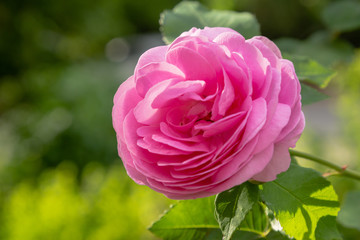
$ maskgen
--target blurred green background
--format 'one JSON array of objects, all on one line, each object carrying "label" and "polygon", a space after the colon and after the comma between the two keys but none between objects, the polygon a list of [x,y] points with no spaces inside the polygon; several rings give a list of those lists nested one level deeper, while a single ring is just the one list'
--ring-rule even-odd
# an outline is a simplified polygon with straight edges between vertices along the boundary
[{"label": "blurred green background", "polygon": [[[0,239],[13,240],[69,240],[94,239],[109,240],[132,239],[157,239],[146,229],[172,201],[146,187],[136,185],[126,174],[117,153],[115,133],[112,128],[111,118],[112,98],[120,83],[132,74],[138,56],[148,48],[162,44],[158,29],[159,14],[165,9],[172,9],[179,1],[171,0],[138,1],[130,0],[74,0],[70,1],[50,0],[1,0],[0,6]],[[203,4],[210,8],[253,12],[260,22],[262,34],[278,42],[284,51],[312,57],[323,64],[338,69],[339,73],[326,91],[332,97],[328,100],[304,108],[307,119],[307,128],[298,145],[298,149],[313,153],[354,169],[360,169],[360,55],[356,49],[360,47],[360,30],[355,28],[343,33],[329,30],[322,19],[324,10],[333,0],[202,0]],[[360,188],[356,182],[342,178],[330,177],[341,199],[345,192]],[[346,239],[355,239],[360,233],[353,229],[344,229]],[[327,171],[319,166],[304,162],[305,165]]]}]

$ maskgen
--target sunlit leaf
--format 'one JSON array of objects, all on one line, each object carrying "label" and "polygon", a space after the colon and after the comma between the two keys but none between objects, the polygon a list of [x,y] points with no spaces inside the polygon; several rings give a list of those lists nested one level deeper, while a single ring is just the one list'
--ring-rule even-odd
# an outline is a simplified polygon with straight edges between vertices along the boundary
[{"label": "sunlit leaf", "polygon": [[170,43],[183,32],[189,30],[193,27],[201,28],[208,27],[229,27],[241,33],[246,39],[260,34],[260,28],[255,16],[250,13],[220,10],[209,10],[203,6],[199,2],[191,1],[182,1],[172,10],[167,10],[162,13],[160,19],[161,30],[165,43]]},{"label": "sunlit leaf", "polygon": [[229,240],[232,236],[235,231],[240,225],[243,220],[258,198],[258,186],[247,182],[240,185],[218,194],[215,200],[215,214],[217,221],[218,221],[224,237],[224,240]]},{"label": "sunlit leaf", "polygon": [[[265,183],[261,192],[261,197],[268,207],[274,212],[275,216],[279,221],[285,232],[296,239],[316,239],[315,237],[317,228],[323,228],[323,217],[336,216],[339,209],[337,196],[331,184],[317,172],[311,169],[301,167],[297,165],[291,164],[289,170],[279,175],[277,179],[271,182]],[[338,239],[338,235],[328,236],[327,234],[328,239]],[[335,232],[329,232],[329,234]]]}]

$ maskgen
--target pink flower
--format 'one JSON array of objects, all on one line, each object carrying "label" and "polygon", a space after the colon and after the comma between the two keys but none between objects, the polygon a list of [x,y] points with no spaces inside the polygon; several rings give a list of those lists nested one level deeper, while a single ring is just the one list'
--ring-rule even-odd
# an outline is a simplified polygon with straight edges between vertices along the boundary
[{"label": "pink flower", "polygon": [[119,154],[130,177],[139,184],[143,184],[174,199],[189,199],[210,196],[240,184],[250,179],[263,182],[274,180],[278,174],[288,169],[290,162],[289,147],[294,147],[302,132],[305,124],[301,106],[300,85],[292,63],[282,58],[279,50],[273,42],[266,38],[260,36],[245,40],[242,35],[229,28],[212,28],[198,29],[194,28],[180,36],[170,45],[152,48],[141,56],[135,69],[134,75],[121,84],[114,98],[113,117],[113,125],[117,135]]}]

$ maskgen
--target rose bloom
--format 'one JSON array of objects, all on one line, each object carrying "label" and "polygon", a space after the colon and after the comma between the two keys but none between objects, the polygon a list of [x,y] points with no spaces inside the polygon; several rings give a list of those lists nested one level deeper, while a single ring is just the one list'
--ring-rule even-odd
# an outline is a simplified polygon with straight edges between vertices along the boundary
[{"label": "rose bloom", "polygon": [[194,28],[181,34],[172,44],[153,48],[145,52],[140,58],[135,68],[134,75],[121,84],[114,98],[113,117],[113,125],[117,135],[118,151],[129,176],[137,183],[145,185],[173,199],[187,199],[205,197],[216,194],[249,180],[265,182],[274,180],[278,174],[288,169],[291,159],[288,151],[289,147],[294,147],[304,128],[304,117],[301,107],[300,84],[291,61],[282,58],[279,50],[273,42],[264,37],[259,36],[246,40],[240,33],[228,28],[210,28],[200,29]]}]

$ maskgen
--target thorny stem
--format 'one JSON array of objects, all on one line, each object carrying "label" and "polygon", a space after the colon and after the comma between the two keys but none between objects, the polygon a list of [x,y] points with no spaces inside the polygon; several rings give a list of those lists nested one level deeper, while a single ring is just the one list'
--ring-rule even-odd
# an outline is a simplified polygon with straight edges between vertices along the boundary
[{"label": "thorny stem", "polygon": [[290,154],[293,156],[299,157],[305,159],[310,160],[328,167],[333,169],[337,171],[339,173],[336,175],[344,176],[355,179],[360,181],[360,173],[350,169],[347,169],[347,166],[342,167],[340,166],[323,159],[313,156],[307,153],[300,152],[295,150],[289,149]]}]

